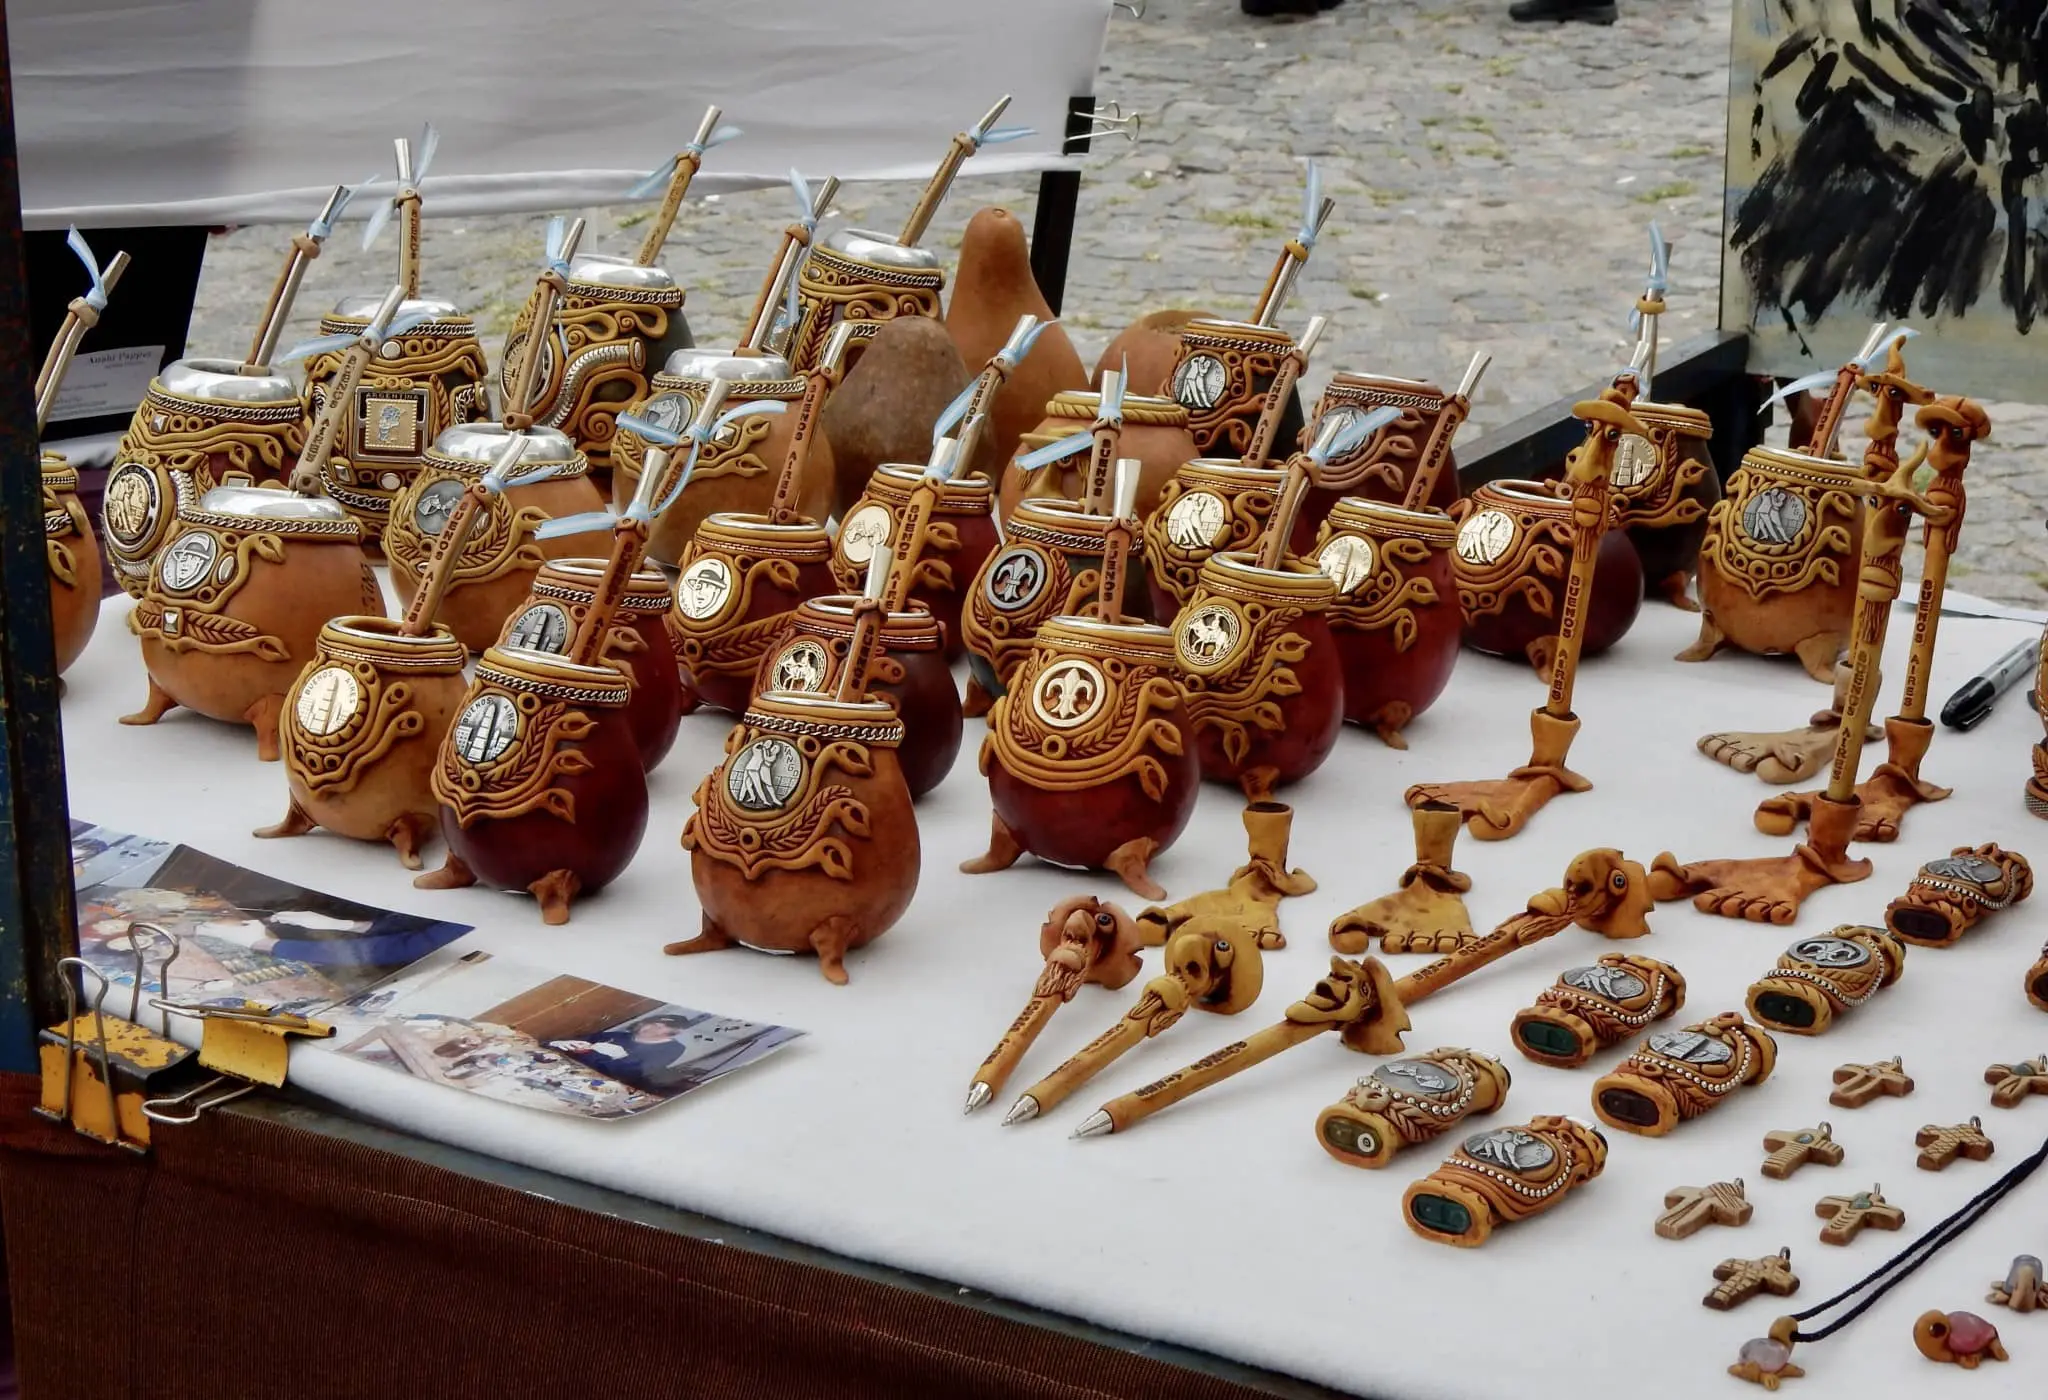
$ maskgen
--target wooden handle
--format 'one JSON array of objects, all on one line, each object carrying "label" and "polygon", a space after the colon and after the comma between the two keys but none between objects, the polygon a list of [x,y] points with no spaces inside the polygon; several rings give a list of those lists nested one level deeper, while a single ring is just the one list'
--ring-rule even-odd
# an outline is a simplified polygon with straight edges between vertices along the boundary
[{"label": "wooden handle", "polygon": [[1120,1132],[1189,1096],[1340,1025],[1335,1022],[1309,1023],[1283,1021],[1227,1046],[1198,1061],[1104,1105],[1099,1112],[1109,1120],[1109,1131]]},{"label": "wooden handle", "polygon": [[488,492],[480,483],[470,483],[451,510],[422,567],[423,572],[416,591],[401,620],[400,634],[409,637],[427,636],[452,580],[455,559],[460,555],[487,505]]},{"label": "wooden handle", "polygon": [[648,536],[647,527],[629,518],[622,518],[614,531],[612,545],[604,572],[593,591],[592,598],[568,651],[568,659],[579,665],[594,666],[602,664],[605,641],[632,579],[642,563]]},{"label": "wooden handle", "polygon": [[1404,509],[1419,511],[1426,508],[1435,493],[1437,482],[1457,432],[1469,414],[1471,397],[1492,358],[1485,351],[1474,355],[1458,388],[1448,399],[1419,460],[1402,503]]},{"label": "wooden handle", "polygon": [[1065,1003],[1060,996],[1034,996],[975,1073],[974,1083],[983,1087],[988,1098],[1000,1092],[1023,1057],[1055,1013]]},{"label": "wooden handle", "polygon": [[[1025,1091],[1023,1096],[1034,1100],[1040,1113],[1050,1111],[1130,1050],[1149,1038],[1149,1027],[1161,1008],[1150,985],[1138,1003],[1114,1024],[1052,1072]],[[1178,990],[1179,984],[1168,977],[1154,980],[1168,983]]]}]

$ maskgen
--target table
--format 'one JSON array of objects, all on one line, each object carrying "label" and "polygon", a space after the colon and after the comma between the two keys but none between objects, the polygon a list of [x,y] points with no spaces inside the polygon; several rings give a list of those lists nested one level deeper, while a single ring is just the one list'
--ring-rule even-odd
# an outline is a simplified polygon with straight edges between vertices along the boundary
[{"label": "table", "polygon": [[[1419,1148],[1378,1174],[1338,1166],[1311,1141],[1311,1123],[1371,1062],[1318,1040],[1113,1138],[1071,1142],[1066,1133],[1097,1104],[1274,1019],[1327,965],[1323,931],[1334,914],[1390,888],[1412,852],[1400,791],[1412,781],[1498,775],[1526,758],[1526,715],[1544,689],[1524,666],[1468,654],[1443,701],[1413,726],[1405,754],[1349,731],[1326,768],[1286,795],[1297,807],[1292,856],[1323,888],[1281,909],[1292,946],[1268,957],[1266,997],[1233,1025],[1192,1016],[1044,1120],[1004,1130],[998,1107],[961,1118],[968,1076],[1029,992],[1044,910],[1080,889],[1122,899],[1109,880],[1035,866],[974,878],[953,869],[983,846],[987,807],[971,753],[920,809],[926,880],[901,926],[849,960],[850,987],[829,987],[810,962],[742,952],[668,960],[660,944],[695,930],[686,857],[675,843],[692,789],[716,760],[728,722],[697,715],[653,781],[654,817],[635,867],[563,929],[545,929],[523,896],[415,892],[387,852],[325,836],[261,843],[246,834],[283,811],[283,774],[256,762],[248,733],[177,715],[150,731],[113,723],[142,700],[143,676],[117,598],[68,684],[64,718],[75,815],[168,837],[309,886],[477,924],[476,946],[697,1006],[810,1030],[784,1054],[634,1123],[572,1123],[478,1101],[313,1050],[294,1052],[294,1083],[363,1117],[501,1158],[1350,1392],[1405,1397],[1648,1390],[1672,1398],[1739,1394],[1722,1370],[1779,1309],[1762,1300],[1728,1316],[1699,1307],[1715,1261],[1792,1247],[1804,1305],[1860,1277],[2048,1134],[2048,1099],[1991,1110],[1982,1067],[2039,1052],[2048,1027],[2018,985],[2039,944],[2039,901],[1997,917],[1952,950],[1911,952],[1903,980],[1817,1042],[1784,1037],[1774,1079],[1659,1142],[1614,1134],[1607,1173],[1554,1211],[1468,1253],[1421,1242],[1400,1223],[1399,1193],[1442,1155]],[[1827,700],[1794,664],[1739,657],[1676,665],[1696,621],[1658,603],[1579,679],[1582,731],[1572,761],[1597,787],[1557,801],[1512,843],[1459,845],[1475,925],[1490,927],[1558,878],[1580,848],[1616,844],[1644,863],[1666,847],[1687,859],[1782,852],[1791,843],[1754,832],[1747,813],[1771,789],[1701,758],[1692,741],[1708,729],[1790,727]],[[1818,893],[1793,931],[1725,921],[1669,904],[1633,949],[1674,963],[1690,981],[1687,1020],[1733,1007],[1794,935],[1878,919],[1921,861],[1967,842],[2044,849],[2018,797],[2037,720],[2011,695],[1976,732],[1940,735],[1924,769],[1957,795],[1913,813],[1868,882]],[[1981,1303],[2015,1251],[2045,1252],[2048,1203],[2037,1182],[1835,1341],[1801,1356],[1817,1392],[1926,1397],[2032,1393],[2048,1326]],[[1573,929],[1416,1008],[1410,1049],[1458,1044],[1505,1055],[1507,1020],[1557,974],[1611,946]],[[1220,883],[1244,853],[1234,794],[1216,788],[1155,872],[1177,898]],[[1907,1330],[1927,1307],[1995,1312],[2016,1362],[1972,1375],[1921,1360]],[[1665,1190],[1740,1176],[1752,1182],[1753,1223],[1666,1243],[1650,1232]],[[1907,1231],[1835,1250],[1818,1244],[1814,1200],[1876,1182],[1908,1213]],[[1588,1110],[1591,1080],[1625,1053],[1616,1048],[1575,1072],[1520,1061],[1504,1118]],[[1019,1090],[1111,1022],[1134,994],[1087,989],[1054,1020],[1012,1085]],[[2031,631],[2020,623],[1947,618],[1934,679],[1938,698]],[[1843,1167],[1761,1180],[1762,1134],[1825,1117],[1849,1152]],[[1834,1065],[1902,1053],[1920,1089],[1851,1114],[1824,1103]],[[1912,1168],[1914,1130],[1976,1113],[2000,1145],[1994,1159],[1932,1175]],[[1886,672],[1901,677],[1910,614],[1895,615]]]}]

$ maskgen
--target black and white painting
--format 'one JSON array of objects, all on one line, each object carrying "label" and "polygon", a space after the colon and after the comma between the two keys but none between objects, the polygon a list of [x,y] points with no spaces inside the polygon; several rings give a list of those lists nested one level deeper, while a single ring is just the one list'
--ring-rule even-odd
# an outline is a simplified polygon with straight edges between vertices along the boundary
[{"label": "black and white painting", "polygon": [[1722,324],[1752,331],[1751,368],[1795,376],[1851,356],[1875,320],[1915,326],[1925,337],[1908,350],[1915,379],[1940,391],[2039,401],[2043,391],[2042,344],[2048,336],[2048,7],[2044,0],[1734,0]]}]

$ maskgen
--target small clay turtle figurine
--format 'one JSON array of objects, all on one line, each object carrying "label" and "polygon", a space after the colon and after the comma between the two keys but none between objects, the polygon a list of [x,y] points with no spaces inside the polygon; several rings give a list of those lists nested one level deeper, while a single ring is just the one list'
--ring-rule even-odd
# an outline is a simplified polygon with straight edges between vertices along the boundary
[{"label": "small clay turtle figurine", "polygon": [[1916,1346],[1930,1360],[1953,1363],[1974,1370],[1985,1358],[2004,1362],[2009,1358],[1999,1339],[1997,1329],[1987,1320],[1966,1311],[1946,1313],[1932,1309],[1919,1317],[1914,1325],[1913,1334]]},{"label": "small clay turtle figurine", "polygon": [[2015,1257],[2004,1280],[1993,1284],[1987,1295],[1987,1301],[2023,1313],[2040,1308],[2048,1309],[2048,1282],[2044,1282],[2044,1268],[2041,1258],[2024,1254]]}]

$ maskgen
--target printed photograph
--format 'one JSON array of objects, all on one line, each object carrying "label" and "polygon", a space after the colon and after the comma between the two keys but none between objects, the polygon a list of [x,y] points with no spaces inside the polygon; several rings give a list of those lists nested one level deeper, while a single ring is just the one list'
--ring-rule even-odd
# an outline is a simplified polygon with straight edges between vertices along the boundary
[{"label": "printed photograph", "polygon": [[640,1114],[762,1059],[801,1035],[802,1031],[719,1015],[474,951],[443,950],[323,1014],[338,1033],[319,1048],[500,1102],[588,1119],[615,1120]]},{"label": "printed photograph", "polygon": [[82,956],[91,967],[123,990],[140,983],[144,995],[164,995],[164,965],[169,962],[169,1000],[196,1005],[253,1004],[309,1016],[365,989],[471,931],[471,926],[398,913],[323,894],[255,872],[183,845],[75,822],[72,841]]}]

